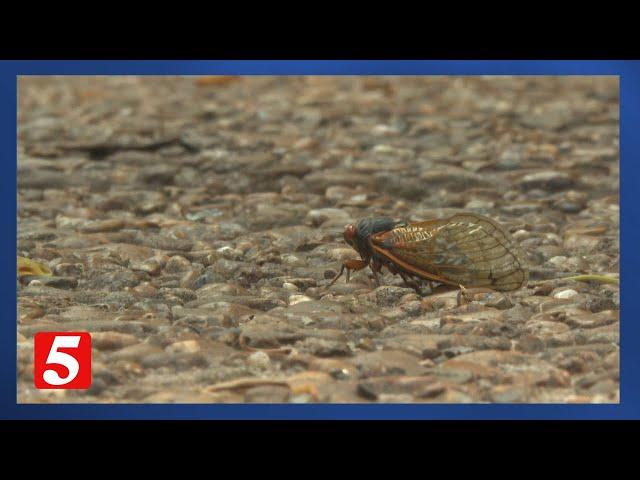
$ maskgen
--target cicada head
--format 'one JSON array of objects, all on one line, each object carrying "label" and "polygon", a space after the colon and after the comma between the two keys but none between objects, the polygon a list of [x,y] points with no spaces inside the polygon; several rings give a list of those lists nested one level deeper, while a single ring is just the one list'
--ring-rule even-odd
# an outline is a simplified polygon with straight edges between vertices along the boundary
[{"label": "cicada head", "polygon": [[373,254],[369,241],[369,237],[374,234],[390,230],[404,222],[397,222],[389,217],[371,217],[360,220],[357,224],[350,224],[346,226],[343,235],[346,242],[348,244],[358,252],[363,260],[369,260]]},{"label": "cicada head", "polygon": [[345,227],[345,229],[343,235],[346,243],[355,248],[355,243],[358,235],[356,226],[354,224],[350,224]]}]

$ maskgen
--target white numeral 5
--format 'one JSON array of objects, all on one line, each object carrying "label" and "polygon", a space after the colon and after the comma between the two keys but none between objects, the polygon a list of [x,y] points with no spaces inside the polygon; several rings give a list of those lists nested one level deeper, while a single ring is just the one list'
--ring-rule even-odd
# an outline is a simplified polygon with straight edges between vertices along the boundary
[{"label": "white numeral 5", "polygon": [[68,375],[65,377],[60,377],[56,371],[51,369],[46,370],[43,375],[44,381],[51,385],[64,385],[72,381],[77,375],[79,371],[79,365],[76,359],[72,356],[66,353],[56,350],[59,348],[78,348],[81,336],[58,336],[54,338],[46,363],[47,364],[58,364],[68,368]]}]

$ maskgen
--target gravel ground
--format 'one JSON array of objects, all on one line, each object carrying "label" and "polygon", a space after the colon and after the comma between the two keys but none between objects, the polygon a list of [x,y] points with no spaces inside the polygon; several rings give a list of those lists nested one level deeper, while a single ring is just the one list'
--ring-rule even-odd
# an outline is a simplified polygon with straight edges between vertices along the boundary
[{"label": "gravel ground", "polygon": [[[619,285],[561,279],[583,273],[619,276],[619,98],[617,77],[431,77],[270,77],[238,78],[32,77],[19,79],[18,255],[47,263],[54,275],[21,277],[18,283],[18,402],[436,402],[440,403],[477,402],[619,402]],[[341,238],[345,224],[375,214],[420,221],[460,211],[483,213],[502,223],[524,250],[530,271],[529,285],[514,292],[475,293],[472,300],[458,305],[455,292],[426,286],[420,296],[398,278],[386,272],[376,289],[365,270],[326,288],[344,260],[358,256]],[[93,384],[88,391],[37,391],[33,385],[33,336],[37,331],[91,331],[93,340]]]}]

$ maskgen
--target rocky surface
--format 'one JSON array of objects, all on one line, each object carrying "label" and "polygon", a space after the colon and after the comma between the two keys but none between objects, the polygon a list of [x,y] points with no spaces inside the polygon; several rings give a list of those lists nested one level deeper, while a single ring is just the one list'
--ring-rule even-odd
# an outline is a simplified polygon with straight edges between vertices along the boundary
[{"label": "rocky surface", "polygon": [[[619,402],[619,286],[561,279],[579,273],[617,275],[619,270],[619,129],[618,82],[616,78],[483,77],[455,78],[332,77],[288,78],[44,78],[32,77],[19,80],[18,255],[45,262],[54,275],[21,278],[18,287],[18,402],[32,402],[597,402]],[[529,286],[510,293],[479,293],[458,305],[456,292],[424,289],[422,296],[403,286],[401,279],[386,273],[377,289],[363,270],[327,289],[343,260],[357,256],[341,239],[345,223],[367,216],[386,215],[415,221],[438,217],[462,210],[487,214],[502,223],[523,247],[531,270]],[[42,331],[91,331],[93,338],[93,384],[88,391],[37,391],[33,386],[33,334]]]}]

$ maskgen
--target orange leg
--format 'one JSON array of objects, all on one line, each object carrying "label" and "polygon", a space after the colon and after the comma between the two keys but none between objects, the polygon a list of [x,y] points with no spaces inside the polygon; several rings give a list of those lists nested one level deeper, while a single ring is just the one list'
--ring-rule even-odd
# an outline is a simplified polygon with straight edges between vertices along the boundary
[{"label": "orange leg", "polygon": [[496,291],[489,288],[483,287],[479,287],[470,289],[466,289],[464,286],[460,285],[459,287],[460,289],[457,295],[457,305],[460,306],[467,302],[471,302],[473,299],[473,295],[479,293],[491,293]]},{"label": "orange leg", "polygon": [[346,269],[346,282],[349,282],[350,277],[350,273],[352,270],[356,271],[364,269],[369,263],[361,260],[354,259],[350,259],[343,262],[340,272],[336,276],[329,284],[328,286],[332,285],[341,277]]}]

